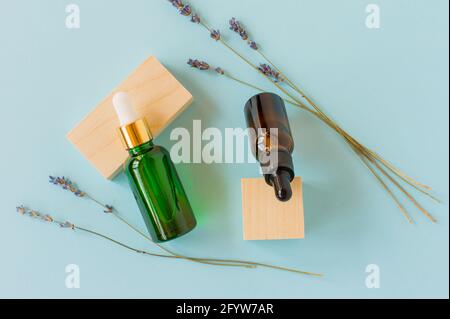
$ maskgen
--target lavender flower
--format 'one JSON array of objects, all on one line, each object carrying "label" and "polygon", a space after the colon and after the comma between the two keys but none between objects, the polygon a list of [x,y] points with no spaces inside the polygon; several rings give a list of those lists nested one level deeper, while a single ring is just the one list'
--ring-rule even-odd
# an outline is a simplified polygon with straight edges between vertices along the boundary
[{"label": "lavender flower", "polygon": [[261,64],[259,68],[259,71],[265,75],[270,77],[272,75],[272,71],[271,67],[265,64]]},{"label": "lavender flower", "polygon": [[221,38],[221,34],[219,30],[211,30],[211,38],[217,41],[219,41]]},{"label": "lavender flower", "polygon": [[208,70],[210,69],[210,65],[207,63],[203,61],[200,61],[196,59],[195,60],[191,59],[189,59],[188,62],[188,64],[192,67],[202,71]]},{"label": "lavender flower", "polygon": [[82,197],[86,196],[86,193],[85,193],[75,186],[75,185],[70,179],[63,177],[57,177],[49,176],[49,182],[54,185],[62,187],[62,189],[67,190],[71,192],[76,196],[78,197]]},{"label": "lavender flower", "polygon": [[181,0],[167,0],[172,3],[172,5],[178,9],[184,8],[183,7],[184,5]]},{"label": "lavender flower", "polygon": [[201,22],[201,19],[199,15],[195,14],[192,14],[191,18],[191,22],[198,24],[202,23]]},{"label": "lavender flower", "polygon": [[218,67],[215,69],[216,73],[217,73],[221,75],[225,75],[225,72],[222,68]]},{"label": "lavender flower", "polygon": [[36,211],[31,209],[29,209],[23,206],[20,206],[16,208],[17,212],[21,214],[21,215],[25,215],[45,222],[53,223],[54,221],[54,219],[49,215],[43,215]]},{"label": "lavender flower", "polygon": [[[75,185],[72,181],[67,178],[63,177],[57,177],[49,176],[50,180],[49,181],[50,183],[61,187],[62,189],[67,190],[71,192],[75,195],[80,198],[85,197],[95,202],[103,207],[104,211],[104,213],[108,214],[112,214],[114,211],[114,207],[110,205],[103,204],[96,200],[95,200],[90,196],[86,193],[82,191],[77,187]],[[20,206],[17,210],[19,211]]]},{"label": "lavender flower", "polygon": [[242,39],[242,40],[247,41],[247,43],[250,47],[251,48],[256,51],[260,49],[259,48],[258,44],[254,41],[249,39],[249,36],[247,32],[236,18],[232,18],[229,23],[230,23],[230,30],[231,30],[239,35]]},{"label": "lavender flower", "polygon": [[229,22],[230,26],[230,30],[237,33],[244,41],[246,41],[250,38],[249,37],[247,32],[237,20],[236,18],[232,18]]},{"label": "lavender flower", "polygon": [[26,215],[30,216],[30,217],[39,219],[41,218],[41,214],[39,212],[32,210],[28,210],[26,213]]},{"label": "lavender flower", "polygon": [[172,5],[178,9],[180,14],[187,17],[192,15],[191,21],[195,23],[200,23],[200,17],[192,12],[192,8],[189,4],[185,4],[181,1],[183,0],[168,0]]},{"label": "lavender flower", "polygon": [[18,206],[16,209],[16,211],[22,215],[25,215],[26,211],[26,208],[22,205],[23,206]]},{"label": "lavender flower", "polygon": [[259,48],[256,42],[252,40],[251,40],[249,41],[248,42],[248,43],[250,47],[251,49],[252,47],[252,49],[257,51]]},{"label": "lavender flower", "polygon": [[104,213],[109,214],[111,214],[114,210],[113,206],[107,205],[105,205],[105,208]]},{"label": "lavender flower", "polygon": [[190,5],[188,4],[184,5],[179,11],[181,15],[182,14],[184,16],[190,16],[192,13],[192,9]]},{"label": "lavender flower", "polygon": [[188,64],[192,67],[202,71],[206,71],[210,70],[214,71],[218,74],[221,75],[225,75],[225,71],[220,67],[214,68],[214,69],[206,62],[195,59],[189,59],[188,62]]},{"label": "lavender flower", "polygon": [[66,228],[74,230],[75,229],[75,225],[67,221],[63,223],[59,223],[60,227],[62,228]]},{"label": "lavender flower", "polygon": [[259,71],[269,78],[276,82],[284,82],[285,80],[283,76],[278,72],[272,68],[272,67],[267,64],[260,64],[259,68]]},{"label": "lavender flower", "polygon": [[50,223],[54,222],[54,219],[49,215],[45,215],[44,217],[43,215],[43,220],[47,222],[51,222]]}]

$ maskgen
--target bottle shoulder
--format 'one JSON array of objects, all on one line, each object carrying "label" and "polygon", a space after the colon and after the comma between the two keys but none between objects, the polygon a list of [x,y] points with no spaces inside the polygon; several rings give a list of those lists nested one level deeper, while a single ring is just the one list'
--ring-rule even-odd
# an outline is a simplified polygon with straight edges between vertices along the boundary
[{"label": "bottle shoulder", "polygon": [[164,147],[160,146],[154,146],[154,147],[146,152],[138,155],[132,156],[130,155],[124,165],[126,169],[135,168],[145,163],[148,163],[149,161],[153,161],[161,159],[167,156],[170,156],[169,153]]}]

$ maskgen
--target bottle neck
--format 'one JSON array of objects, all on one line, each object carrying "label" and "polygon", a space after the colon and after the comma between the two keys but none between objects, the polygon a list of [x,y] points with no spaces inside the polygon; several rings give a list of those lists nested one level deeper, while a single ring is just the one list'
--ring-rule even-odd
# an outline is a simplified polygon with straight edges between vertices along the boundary
[{"label": "bottle neck", "polygon": [[130,156],[135,157],[142,155],[150,151],[154,148],[154,144],[152,140],[148,142],[131,149],[128,151],[130,155]]},{"label": "bottle neck", "polygon": [[125,149],[132,149],[137,148],[144,144],[145,144],[153,139],[153,137],[145,118],[143,118],[136,121],[126,125],[122,126],[118,129],[121,138]]}]

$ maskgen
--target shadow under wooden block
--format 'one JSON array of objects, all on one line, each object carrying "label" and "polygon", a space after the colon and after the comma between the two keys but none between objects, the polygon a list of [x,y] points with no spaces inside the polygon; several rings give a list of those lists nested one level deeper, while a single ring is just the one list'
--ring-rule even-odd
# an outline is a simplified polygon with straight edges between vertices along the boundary
[{"label": "shadow under wooden block", "polygon": [[288,202],[283,203],[276,199],[273,188],[267,185],[264,178],[250,179],[242,179],[243,212],[244,240],[273,240],[300,239],[304,238],[304,216],[302,190],[302,181],[300,177],[296,177],[292,183],[293,195],[292,199]]},{"label": "shadow under wooden block", "polygon": [[75,146],[96,168],[105,178],[112,179],[120,170],[128,155],[121,142],[117,130],[119,123],[112,104],[112,98],[116,92],[123,91],[129,93],[139,114],[146,118],[155,137],[161,133],[185,108],[191,104],[193,97],[155,57],[150,57],[101,103],[79,124],[66,136]]}]

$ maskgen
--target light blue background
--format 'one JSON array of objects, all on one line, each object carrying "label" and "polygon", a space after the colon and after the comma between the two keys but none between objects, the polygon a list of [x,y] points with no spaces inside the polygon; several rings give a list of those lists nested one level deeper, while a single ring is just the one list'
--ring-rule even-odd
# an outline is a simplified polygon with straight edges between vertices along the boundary
[{"label": "light blue background", "polygon": [[[226,32],[228,18],[235,16],[242,20],[267,53],[313,96],[344,128],[412,175],[433,186],[445,204],[435,205],[422,196],[417,196],[439,220],[439,225],[432,225],[408,204],[418,224],[411,226],[407,224],[393,203],[342,140],[317,120],[292,107],[289,112],[296,140],[295,161],[297,173],[304,178],[307,239],[297,241],[263,242],[243,242],[242,236],[240,178],[258,176],[258,167],[254,165],[180,165],[179,170],[201,224],[194,233],[168,245],[177,252],[204,257],[235,257],[272,263],[325,273],[323,280],[268,270],[225,269],[141,256],[85,234],[72,233],[15,214],[15,205],[22,204],[112,235],[138,247],[156,250],[89,202],[77,199],[47,183],[48,174],[69,176],[98,199],[112,204],[137,225],[143,224],[123,175],[113,182],[105,181],[65,139],[66,133],[126,76],[150,55],[156,55],[195,96],[196,102],[156,141],[170,148],[169,132],[176,127],[192,128],[192,120],[202,119],[204,127],[239,127],[245,125],[242,111],[244,102],[255,92],[214,75],[189,70],[185,61],[190,57],[197,57],[223,67],[242,78],[271,89],[264,80],[218,44],[214,43],[203,30],[177,14],[166,0],[76,0],[81,9],[81,30],[65,29],[65,6],[70,1],[48,0],[34,1],[0,0],[0,97],[2,114],[0,128],[1,153],[0,210],[0,297],[115,297],[182,298],[239,297],[325,298],[340,297],[367,298],[427,297],[449,298],[448,177],[448,1],[402,0],[363,1],[305,0],[266,1],[252,0],[192,0],[192,4],[210,24]],[[365,25],[365,6],[372,2],[381,6],[381,30],[368,30]],[[65,289],[65,266],[72,263],[81,267],[81,290]],[[381,267],[381,289],[366,289],[365,284],[365,266],[374,263]],[[227,33],[226,37],[256,62],[258,57],[246,49],[234,35]]]}]

